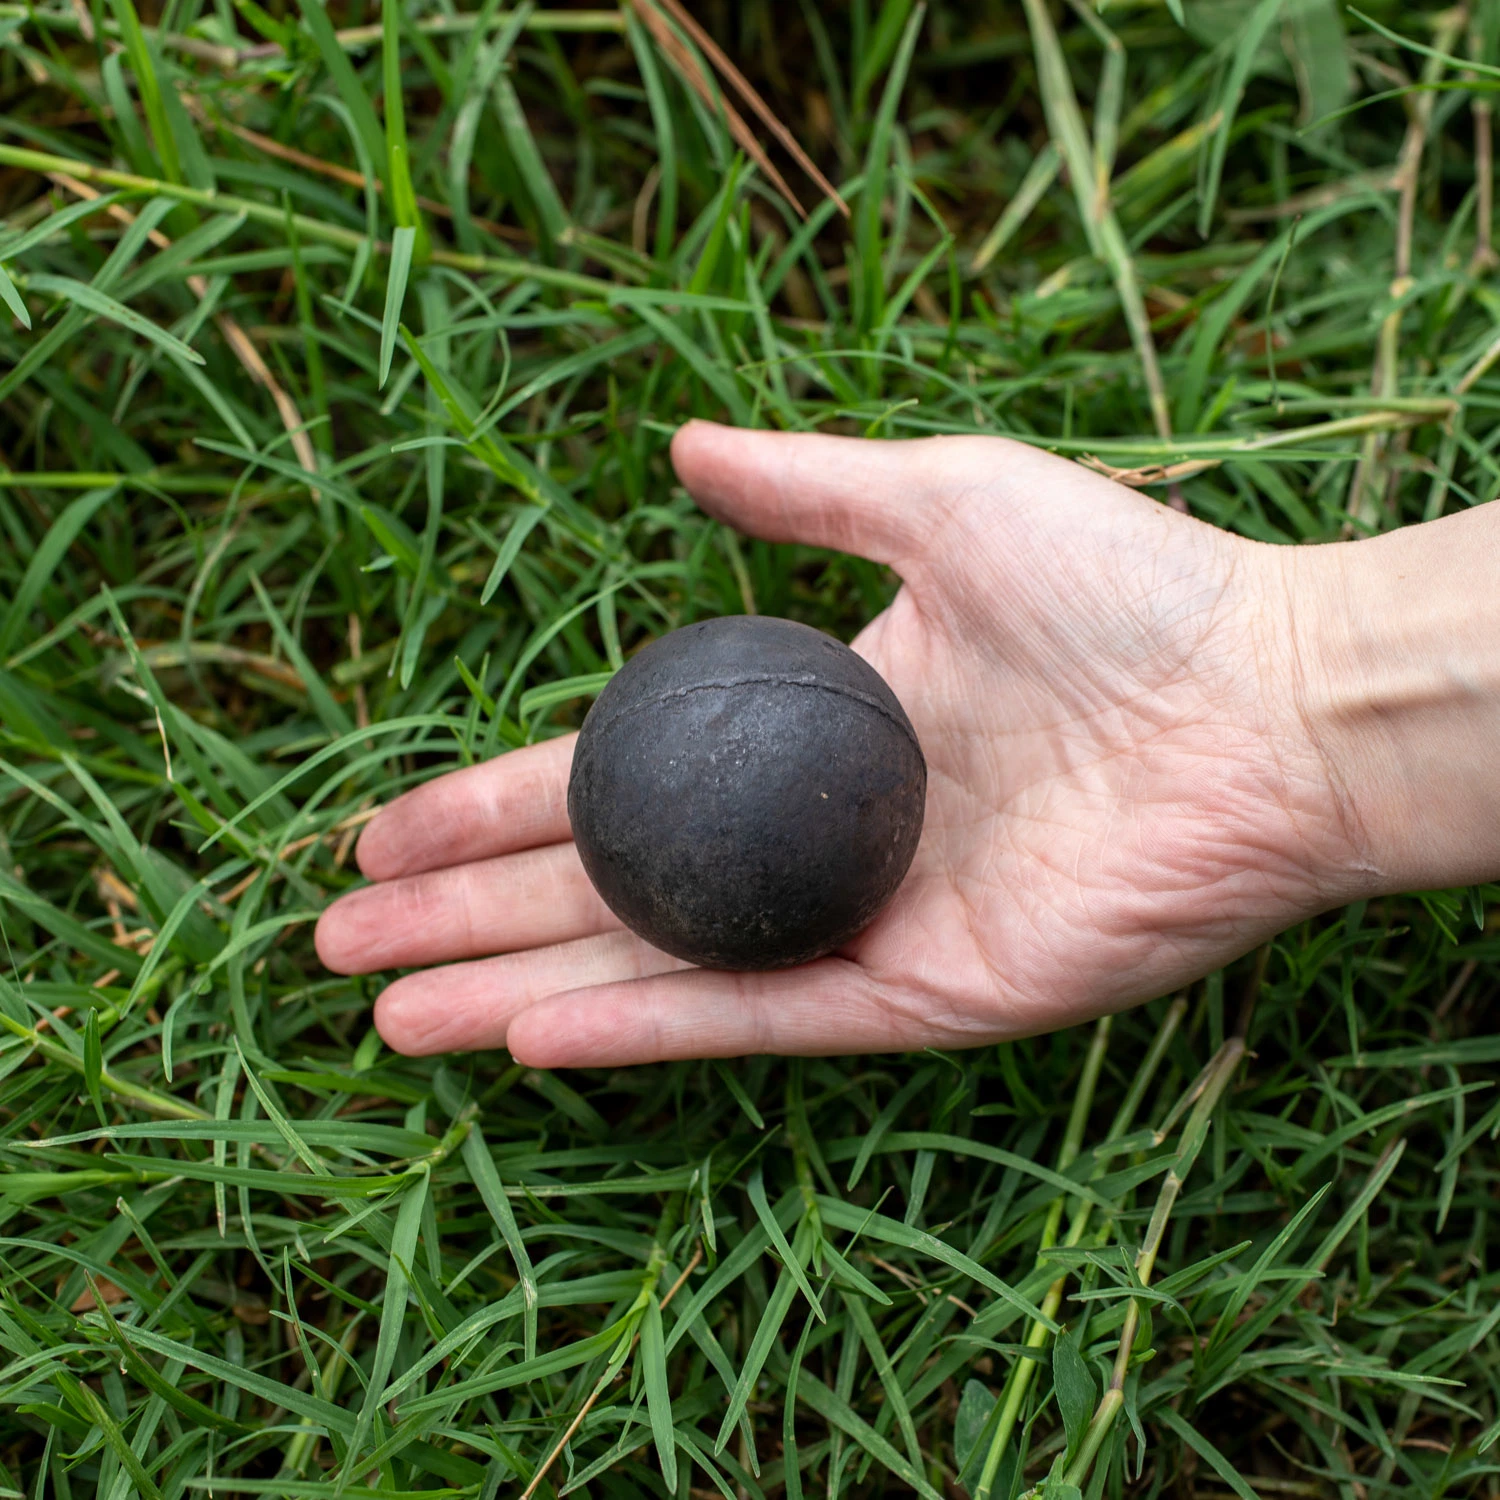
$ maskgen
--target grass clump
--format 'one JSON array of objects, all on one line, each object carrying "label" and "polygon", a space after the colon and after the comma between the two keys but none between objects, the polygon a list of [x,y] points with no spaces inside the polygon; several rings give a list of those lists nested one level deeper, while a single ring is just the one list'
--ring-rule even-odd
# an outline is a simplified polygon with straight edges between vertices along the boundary
[{"label": "grass clump", "polygon": [[[0,461],[0,1256],[0,1489],[11,1495],[713,1494],[1477,1495],[1497,1492],[1496,1277],[1489,1260],[1497,1044],[1485,1025],[1500,974],[1493,887],[1381,901],[1307,924],[1204,984],[1098,1027],[966,1054],[701,1064],[557,1077],[489,1056],[410,1062],[384,1052],[368,1021],[377,985],[321,972],[308,935],[372,806],[438,771],[564,730],[637,643],[698,616],[756,608],[848,634],[890,597],[892,579],[862,561],[740,539],[704,519],[672,485],[664,445],[685,416],[882,435],[1000,431],[1084,458],[1218,524],[1284,544],[1384,529],[1489,499],[1500,476],[1489,102],[1497,65],[1495,7],[1342,13],[1328,0],[1091,9],[941,4],[703,6],[700,37],[677,8],[334,7],[112,0],[108,7],[0,5]],[[715,43],[740,66],[847,203],[848,220],[705,56]]]}]

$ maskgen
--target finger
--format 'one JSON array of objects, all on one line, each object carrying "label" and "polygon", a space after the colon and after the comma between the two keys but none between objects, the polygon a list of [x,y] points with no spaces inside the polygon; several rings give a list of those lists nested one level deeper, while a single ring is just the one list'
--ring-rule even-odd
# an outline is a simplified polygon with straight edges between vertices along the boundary
[{"label": "finger", "polygon": [[933,440],[886,442],[814,434],[743,430],[694,419],[681,428],[672,441],[672,460],[678,476],[704,509],[744,531],[773,540],[796,541],[843,550],[895,565],[919,553],[928,542],[944,501],[937,447]]},{"label": "finger", "polygon": [[382,993],[375,1007],[375,1024],[385,1042],[407,1056],[504,1047],[511,1019],[543,997],[577,988],[623,982],[687,967],[682,961],[660,952],[629,932],[617,931],[550,947],[423,971],[398,979]]},{"label": "finger", "polygon": [[481,764],[443,775],[395,799],[366,826],[357,848],[358,867],[371,880],[382,881],[569,839],[570,832],[565,801],[575,734],[509,752]]},{"label": "finger", "polygon": [[615,1066],[682,1058],[727,1057],[762,1053],[812,1055],[971,1044],[980,1038],[967,1035],[963,1042],[873,982],[856,964],[845,959],[829,958],[796,968],[764,974],[736,974],[699,970],[600,986],[542,999],[511,1021],[506,1045],[516,1060],[535,1067]]},{"label": "finger", "polygon": [[342,897],[321,915],[314,939],[322,963],[338,973],[357,973],[441,963],[562,942],[618,928],[620,923],[595,891],[571,842],[418,874],[357,889]]}]

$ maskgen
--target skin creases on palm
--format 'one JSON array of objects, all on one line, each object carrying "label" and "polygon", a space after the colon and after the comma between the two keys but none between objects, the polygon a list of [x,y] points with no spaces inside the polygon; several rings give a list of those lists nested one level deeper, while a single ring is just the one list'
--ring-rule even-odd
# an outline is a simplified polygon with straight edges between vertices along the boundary
[{"label": "skin creases on palm", "polygon": [[519,1061],[538,1066],[619,1064],[672,1057],[964,1046],[1052,1029],[1168,991],[1237,956],[1301,917],[1347,898],[1355,856],[1322,758],[1300,721],[1284,550],[1233,538],[1065,461],[995,438],[936,439],[902,443],[750,432],[691,422],[673,443],[678,474],[705,509],[753,534],[843,548],[892,564],[904,582],[894,602],[854,642],[902,698],[929,760],[928,816],[914,866],[890,907],[840,954],[779,974],[735,975],[690,969],[625,933],[591,889],[569,841],[564,796],[572,741],[554,741],[440,778],[391,804],[364,832],[358,861],[373,883],[331,906],[319,926],[319,952],[340,971],[414,968],[381,995],[376,1024],[398,1050],[423,1052],[505,1045]]},{"label": "skin creases on palm", "polygon": [[1276,550],[1233,539],[1060,462],[1046,461],[1095,514],[1064,526],[1044,502],[1010,507],[978,537],[962,518],[942,555],[857,642],[906,702],[930,758],[929,831],[898,909],[859,940],[860,963],[909,995],[905,1011],[920,1044],[954,1045],[1050,1029],[1168,990],[1245,951],[1301,914],[1340,899],[1328,882],[1346,844],[1321,761],[1288,711],[1296,695],[1273,656],[1284,629]]}]

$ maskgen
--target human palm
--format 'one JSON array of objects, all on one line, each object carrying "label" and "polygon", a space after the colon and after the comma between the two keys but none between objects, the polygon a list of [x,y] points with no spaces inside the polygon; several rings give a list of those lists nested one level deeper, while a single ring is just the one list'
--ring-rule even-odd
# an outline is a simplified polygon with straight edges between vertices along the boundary
[{"label": "human palm", "polygon": [[422,1053],[502,1045],[531,1066],[596,1065],[759,1052],[822,1053],[968,1045],[1047,1030],[1171,990],[1353,891],[1360,862],[1342,799],[1299,712],[1289,552],[1223,534],[1068,462],[998,438],[949,438],[900,443],[737,431],[693,422],[673,442],[678,474],[706,509],[754,534],[842,548],[891,564],[904,582],[895,602],[854,641],[906,706],[929,763],[925,832],[909,874],[888,909],[839,953],[797,969],[744,975],[692,969],[628,934],[593,892],[569,838],[565,801],[571,737],[442,777],[392,803],[364,831],[357,857],[372,883],[333,904],[318,926],[319,953],[341,972],[418,967],[384,991],[375,1019],[397,1050]]}]

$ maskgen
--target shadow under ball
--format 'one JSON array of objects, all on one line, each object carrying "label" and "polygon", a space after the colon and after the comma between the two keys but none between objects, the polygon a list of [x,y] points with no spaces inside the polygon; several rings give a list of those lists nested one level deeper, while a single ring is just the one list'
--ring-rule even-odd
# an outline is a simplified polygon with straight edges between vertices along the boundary
[{"label": "shadow under ball", "polygon": [[661,950],[704,967],[759,971],[806,962],[837,949],[867,925],[894,894],[914,857],[922,826],[927,772],[915,733],[897,698],[875,669],[843,644],[809,627],[781,619],[740,615],[688,625],[644,647],[613,678],[590,709],[576,745],[568,792],[569,819],[583,865],[602,898],[627,927]]}]

